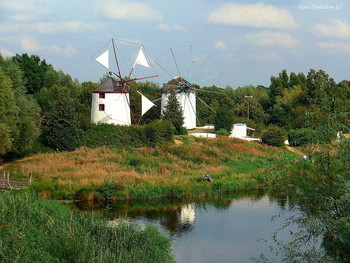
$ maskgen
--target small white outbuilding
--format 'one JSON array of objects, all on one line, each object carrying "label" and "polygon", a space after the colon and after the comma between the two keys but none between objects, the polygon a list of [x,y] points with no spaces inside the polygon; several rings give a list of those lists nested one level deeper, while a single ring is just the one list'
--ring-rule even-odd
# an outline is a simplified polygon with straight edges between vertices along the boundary
[{"label": "small white outbuilding", "polygon": [[246,124],[242,123],[238,123],[234,124],[232,129],[231,132],[230,137],[244,139],[244,140],[253,141],[261,141],[261,139],[252,137],[254,132],[255,132],[255,129],[249,127],[248,128]]}]

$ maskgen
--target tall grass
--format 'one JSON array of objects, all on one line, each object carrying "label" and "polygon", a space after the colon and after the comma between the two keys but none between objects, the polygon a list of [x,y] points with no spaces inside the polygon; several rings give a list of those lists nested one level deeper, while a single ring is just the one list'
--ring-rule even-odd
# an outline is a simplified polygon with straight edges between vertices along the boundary
[{"label": "tall grass", "polygon": [[143,229],[133,225],[125,223],[112,227],[108,226],[107,221],[101,218],[74,215],[64,206],[54,201],[38,199],[35,195],[27,192],[0,192],[0,262],[6,263],[19,262],[104,262],[160,262],[173,262],[170,251],[170,239],[160,234],[155,228],[147,227]]},{"label": "tall grass", "polygon": [[[104,147],[93,149],[83,147],[73,152],[42,154],[36,155],[32,159],[7,166],[13,176],[24,177],[31,171],[34,175],[34,182],[31,187],[46,197],[63,198],[74,198],[79,191],[81,199],[88,195],[91,198],[99,199],[107,196],[99,187],[106,182],[110,183],[109,189],[116,189],[108,196],[113,199],[136,198],[148,198],[184,195],[192,196],[197,195],[211,195],[222,191],[205,182],[198,183],[197,179],[201,178],[206,171],[210,172],[215,182],[228,184],[231,180],[235,185],[237,178],[247,183],[242,183],[243,189],[257,187],[271,182],[270,176],[276,165],[281,167],[289,165],[291,159],[297,156],[283,149],[232,139],[223,138],[215,139],[197,138],[189,136],[180,136],[175,139],[185,142],[181,144],[165,145],[154,148],[149,147],[116,149]],[[237,189],[237,187],[227,186],[228,189]]]}]

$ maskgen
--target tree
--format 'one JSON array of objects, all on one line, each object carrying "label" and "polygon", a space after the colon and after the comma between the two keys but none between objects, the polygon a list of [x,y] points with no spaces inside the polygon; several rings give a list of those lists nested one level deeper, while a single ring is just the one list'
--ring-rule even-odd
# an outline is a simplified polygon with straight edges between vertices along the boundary
[{"label": "tree", "polygon": [[[8,130],[11,131],[10,138],[12,142],[10,149],[7,149],[7,153],[22,154],[31,148],[33,144],[40,132],[38,124],[40,109],[38,105],[32,96],[26,93],[26,89],[24,85],[23,74],[18,65],[10,59],[5,59],[0,56],[0,69],[4,73],[3,80],[4,87],[2,90],[2,96],[7,97],[3,103],[1,103],[4,109],[0,109],[0,115],[5,113],[6,117],[2,122],[7,125]],[[10,113],[13,108],[15,112]],[[8,92],[13,94],[11,96]],[[15,104],[12,107],[11,104]]]},{"label": "tree", "polygon": [[289,83],[288,85],[289,79],[289,78],[286,70],[284,69],[277,77],[273,76],[272,75],[270,79],[271,83],[269,88],[269,93],[271,104],[274,104],[279,96],[282,96],[284,89],[288,89],[289,87]]},{"label": "tree", "polygon": [[75,149],[80,146],[82,133],[81,124],[78,117],[78,112],[76,106],[76,101],[70,97],[67,93],[64,88],[61,88],[57,94],[56,93],[57,101],[55,107],[45,128],[44,138],[48,146],[61,151],[70,151]]},{"label": "tree", "polygon": [[271,125],[263,132],[262,137],[262,142],[265,144],[272,146],[277,146],[279,147],[284,145],[284,143],[286,135],[285,130],[280,127]]},{"label": "tree", "polygon": [[184,123],[184,118],[182,109],[180,104],[178,100],[174,89],[170,89],[170,95],[168,96],[168,100],[164,111],[162,116],[162,120],[168,121],[173,124],[176,134],[178,134],[181,132],[181,128]]},{"label": "tree", "polygon": [[196,105],[197,118],[200,125],[203,124],[213,123],[214,121],[216,111],[223,108],[227,110],[232,110],[234,106],[232,99],[226,94],[224,90],[213,85],[214,86],[200,88],[198,87],[196,95],[198,102]]},{"label": "tree", "polygon": [[8,152],[11,148],[14,140],[18,133],[17,129],[18,119],[18,108],[15,100],[13,91],[11,88],[11,81],[4,73],[0,67],[0,128],[0,139],[1,137],[0,145],[0,154],[4,154]]},{"label": "tree", "polygon": [[227,132],[231,132],[233,125],[233,114],[229,111],[225,109],[221,109],[216,111],[214,122],[215,128],[215,130],[225,129]]},{"label": "tree", "polygon": [[261,123],[261,124],[266,122],[268,116],[267,115],[264,111],[262,106],[259,104],[255,98],[248,98],[244,100],[234,108],[234,112],[238,117],[247,118],[248,114],[248,110],[249,112],[249,119],[250,119],[257,123]]},{"label": "tree", "polygon": [[274,104],[274,106],[273,107],[269,109],[268,114],[269,114],[269,118],[268,123],[282,127],[288,127],[292,124],[291,123],[292,106],[289,104],[279,103],[281,104]]},{"label": "tree", "polygon": [[40,90],[44,85],[45,81],[44,80],[46,72],[52,68],[51,64],[47,64],[45,60],[41,60],[39,56],[35,55],[30,56],[26,53],[18,56],[18,54],[11,59],[16,62],[24,74],[24,76],[26,83],[25,85],[28,93],[33,94]]}]

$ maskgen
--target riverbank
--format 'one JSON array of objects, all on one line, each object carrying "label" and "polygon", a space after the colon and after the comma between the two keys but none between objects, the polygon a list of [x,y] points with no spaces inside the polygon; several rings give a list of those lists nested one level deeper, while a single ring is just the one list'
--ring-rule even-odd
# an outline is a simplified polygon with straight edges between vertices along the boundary
[{"label": "riverbank", "polygon": [[174,262],[172,258],[169,238],[158,232],[156,228],[148,227],[143,228],[127,223],[121,223],[115,226],[110,225],[107,220],[99,217],[85,216],[74,214],[65,206],[56,201],[39,199],[35,194],[22,191],[2,191],[0,195],[0,262],[102,262],[169,262]]},{"label": "riverbank", "polygon": [[[90,200],[95,199],[147,199],[163,197],[207,197],[220,195],[227,192],[252,189],[272,184],[278,178],[289,171],[290,161],[301,157],[285,149],[268,146],[236,139],[224,138],[211,139],[188,136],[178,136],[175,143],[152,148],[127,148],[120,149],[102,147],[94,149],[86,148],[80,148],[72,152],[66,152],[46,154],[38,154],[27,160],[10,164],[5,168],[16,178],[26,178],[30,172],[35,176],[31,188],[45,198]],[[208,171],[214,182],[198,181]]]}]

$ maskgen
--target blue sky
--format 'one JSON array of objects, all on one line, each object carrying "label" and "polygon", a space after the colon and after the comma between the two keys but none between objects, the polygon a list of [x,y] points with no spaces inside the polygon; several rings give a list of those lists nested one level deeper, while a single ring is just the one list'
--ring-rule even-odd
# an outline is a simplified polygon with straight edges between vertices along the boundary
[{"label": "blue sky", "polygon": [[[269,85],[271,75],[276,75],[284,69],[290,72],[304,72],[306,75],[309,69],[323,69],[337,81],[350,78],[350,0],[257,1],[189,0],[68,0],[0,0],[0,53],[5,56],[25,53],[38,55],[53,65],[56,70],[60,69],[81,81],[98,81],[104,71],[90,58],[97,52],[113,37],[143,44],[151,61],[161,59],[163,68],[169,69],[174,67],[174,61],[171,56],[163,56],[172,48],[182,54],[188,54],[189,46],[193,47],[192,58],[183,58],[185,62],[191,60],[203,77],[193,80],[207,86],[214,84],[222,88],[228,85],[235,87],[249,85]],[[153,81],[162,83],[170,77],[154,65],[155,70],[160,76]],[[179,55],[178,63],[183,69],[190,66],[181,60]],[[207,63],[203,62],[206,55],[211,55]],[[218,77],[210,78],[221,73]],[[200,81],[208,78],[207,82]]]}]

